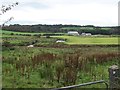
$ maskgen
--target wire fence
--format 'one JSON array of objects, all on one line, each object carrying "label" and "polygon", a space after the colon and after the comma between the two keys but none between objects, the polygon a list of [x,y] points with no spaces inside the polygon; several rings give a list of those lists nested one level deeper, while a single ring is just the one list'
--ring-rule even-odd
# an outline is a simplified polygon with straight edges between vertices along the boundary
[{"label": "wire fence", "polygon": [[51,89],[52,90],[59,90],[70,89],[79,87],[91,85],[104,83],[106,86],[106,90],[108,90],[109,87],[107,82],[104,80],[98,80],[100,81],[90,82],[81,84],[69,86],[59,88]]},{"label": "wire fence", "polygon": [[108,81],[102,80],[91,82],[81,84],[69,86],[59,88],[51,89],[52,90],[62,90],[66,89],[64,90],[68,89],[79,88],[79,87],[91,85],[104,83],[106,86],[106,90],[110,90],[108,89],[112,90],[116,89],[119,90],[120,88],[120,68],[117,67],[119,66],[114,65],[112,66],[108,69],[109,73],[109,80]]}]

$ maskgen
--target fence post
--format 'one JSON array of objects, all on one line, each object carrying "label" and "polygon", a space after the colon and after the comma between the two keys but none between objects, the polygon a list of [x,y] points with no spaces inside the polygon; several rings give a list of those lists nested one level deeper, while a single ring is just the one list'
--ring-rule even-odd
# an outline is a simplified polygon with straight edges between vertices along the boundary
[{"label": "fence post", "polygon": [[114,66],[109,67],[108,72],[109,70],[109,86],[110,90],[114,90],[115,88],[118,89],[120,88],[120,68],[116,65],[112,65]]}]

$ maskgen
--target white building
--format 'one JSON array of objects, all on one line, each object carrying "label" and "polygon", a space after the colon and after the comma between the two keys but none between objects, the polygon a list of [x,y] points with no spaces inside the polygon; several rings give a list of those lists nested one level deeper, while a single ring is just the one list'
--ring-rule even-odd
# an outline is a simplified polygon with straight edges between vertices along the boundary
[{"label": "white building", "polygon": [[93,34],[89,33],[83,33],[80,35],[87,36],[91,36]]},{"label": "white building", "polygon": [[68,35],[72,35],[76,36],[80,34],[76,31],[70,31],[69,30]]}]

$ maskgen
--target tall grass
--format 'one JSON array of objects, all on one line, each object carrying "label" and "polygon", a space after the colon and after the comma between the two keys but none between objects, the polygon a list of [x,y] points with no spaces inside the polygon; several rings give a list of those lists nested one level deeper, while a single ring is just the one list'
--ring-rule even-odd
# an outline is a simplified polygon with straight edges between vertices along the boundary
[{"label": "tall grass", "polygon": [[[3,62],[3,87],[11,87],[10,81],[14,81],[14,85],[11,86],[13,87],[21,87],[22,80],[26,86],[26,87],[30,87],[33,85],[35,85],[37,87],[59,87],[76,84],[81,83],[98,80],[102,79],[106,79],[108,78],[107,74],[108,74],[106,71],[109,65],[113,63],[116,64],[118,63],[120,54],[116,51],[112,51],[100,52],[100,53],[96,51],[97,52],[90,51],[93,53],[89,53],[87,50],[87,53],[83,52],[82,49],[77,49],[72,52],[69,52],[69,49],[67,53],[52,53],[55,51],[49,51],[49,49],[45,51],[46,47],[43,52],[40,47],[37,53],[31,52],[30,49],[24,48],[24,50],[22,50],[17,54],[15,51],[11,51],[12,54],[7,55],[6,53],[7,57],[3,56],[2,58]],[[8,83],[7,83],[4,81],[8,78],[9,79]],[[91,50],[93,49],[89,48],[87,48]]]}]

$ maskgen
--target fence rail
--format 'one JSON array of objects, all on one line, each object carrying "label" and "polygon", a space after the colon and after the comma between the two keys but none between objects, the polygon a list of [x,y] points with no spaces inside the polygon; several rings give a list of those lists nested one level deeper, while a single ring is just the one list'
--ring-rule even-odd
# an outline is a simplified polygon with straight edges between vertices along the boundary
[{"label": "fence rail", "polygon": [[106,89],[108,90],[109,88],[110,90],[119,89],[120,87],[120,68],[116,65],[112,65],[114,66],[109,67],[108,71],[109,73],[109,87],[108,84],[105,80],[100,80],[98,81],[85,83],[76,85],[68,86],[59,88],[51,89],[52,90],[57,90],[70,89],[78,87],[86,86],[96,84],[104,83],[106,85]]},{"label": "fence rail", "polygon": [[106,85],[106,89],[108,89],[108,83],[104,80],[99,80],[101,81],[90,82],[81,84],[69,86],[59,88],[53,89],[50,90],[61,90],[74,88],[84,86],[96,84],[104,83]]}]

